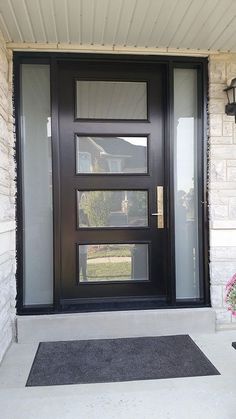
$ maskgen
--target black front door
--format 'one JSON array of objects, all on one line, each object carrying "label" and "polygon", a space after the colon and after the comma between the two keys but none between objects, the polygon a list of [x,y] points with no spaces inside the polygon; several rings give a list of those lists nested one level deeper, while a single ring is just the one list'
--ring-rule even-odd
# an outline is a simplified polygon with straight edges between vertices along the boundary
[{"label": "black front door", "polygon": [[79,306],[106,304],[137,304],[141,301],[166,300],[167,288],[166,266],[167,262],[166,215],[164,163],[164,100],[165,94],[164,71],[163,64],[127,63],[102,61],[98,63],[81,61],[80,63],[64,62],[59,63],[59,112],[61,204],[61,302],[62,306],[74,304]]}]

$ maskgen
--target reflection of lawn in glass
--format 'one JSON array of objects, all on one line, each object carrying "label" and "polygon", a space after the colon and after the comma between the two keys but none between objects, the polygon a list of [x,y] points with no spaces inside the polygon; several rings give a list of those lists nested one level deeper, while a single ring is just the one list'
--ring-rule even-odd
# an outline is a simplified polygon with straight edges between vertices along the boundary
[{"label": "reflection of lawn in glass", "polygon": [[88,255],[88,259],[102,258],[105,257],[115,257],[130,256],[131,252],[131,246],[127,247],[117,247],[116,245],[116,248],[109,248],[108,250],[102,249],[94,249],[93,251],[89,250]]},{"label": "reflection of lawn in glass", "polygon": [[88,280],[94,281],[109,280],[124,280],[131,279],[131,263],[127,262],[120,262],[118,263],[103,263],[87,265],[87,276]]}]

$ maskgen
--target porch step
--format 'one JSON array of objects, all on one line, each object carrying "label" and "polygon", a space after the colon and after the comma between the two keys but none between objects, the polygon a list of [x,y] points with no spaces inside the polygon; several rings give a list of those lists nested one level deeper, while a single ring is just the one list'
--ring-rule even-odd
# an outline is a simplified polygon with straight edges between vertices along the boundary
[{"label": "porch step", "polygon": [[215,312],[210,308],[192,308],[188,309],[171,309],[123,311],[62,314],[49,315],[17,316],[17,338],[19,343],[36,343],[42,341],[73,340],[114,338],[163,335],[180,334],[203,333],[211,333],[215,332]]}]

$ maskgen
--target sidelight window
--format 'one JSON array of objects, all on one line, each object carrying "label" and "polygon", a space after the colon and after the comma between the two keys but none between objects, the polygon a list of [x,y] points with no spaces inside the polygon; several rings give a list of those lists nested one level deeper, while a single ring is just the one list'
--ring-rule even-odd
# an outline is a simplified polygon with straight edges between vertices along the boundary
[{"label": "sidelight window", "polygon": [[197,82],[197,70],[193,69],[176,68],[174,71],[174,171],[174,191],[175,225],[175,257],[176,279],[176,299],[190,299],[199,298],[199,201],[198,154],[198,105]]},{"label": "sidelight window", "polygon": [[49,304],[53,303],[53,219],[52,196],[52,168],[51,145],[51,132],[48,128],[50,121],[51,110],[50,109],[50,69],[49,65],[23,64],[21,68],[21,132],[22,138],[21,157],[22,165],[21,169],[22,173],[22,190],[24,198],[23,213],[23,219],[24,227],[23,231],[24,283],[23,294],[24,305]]}]

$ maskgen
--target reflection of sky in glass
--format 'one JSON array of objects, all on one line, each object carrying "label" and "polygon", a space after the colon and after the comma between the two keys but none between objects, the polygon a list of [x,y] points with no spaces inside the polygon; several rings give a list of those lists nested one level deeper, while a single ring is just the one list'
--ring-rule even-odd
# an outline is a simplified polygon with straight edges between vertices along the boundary
[{"label": "reflection of sky in glass", "polygon": [[193,189],[194,167],[194,117],[189,117],[185,118],[178,118],[177,135],[177,174],[178,172],[177,181],[177,191],[183,190],[187,193],[192,187]]},{"label": "reflection of sky in glass", "polygon": [[124,140],[125,141],[129,142],[130,144],[134,144],[134,145],[146,147],[147,145],[147,138],[145,137],[117,137]]}]

